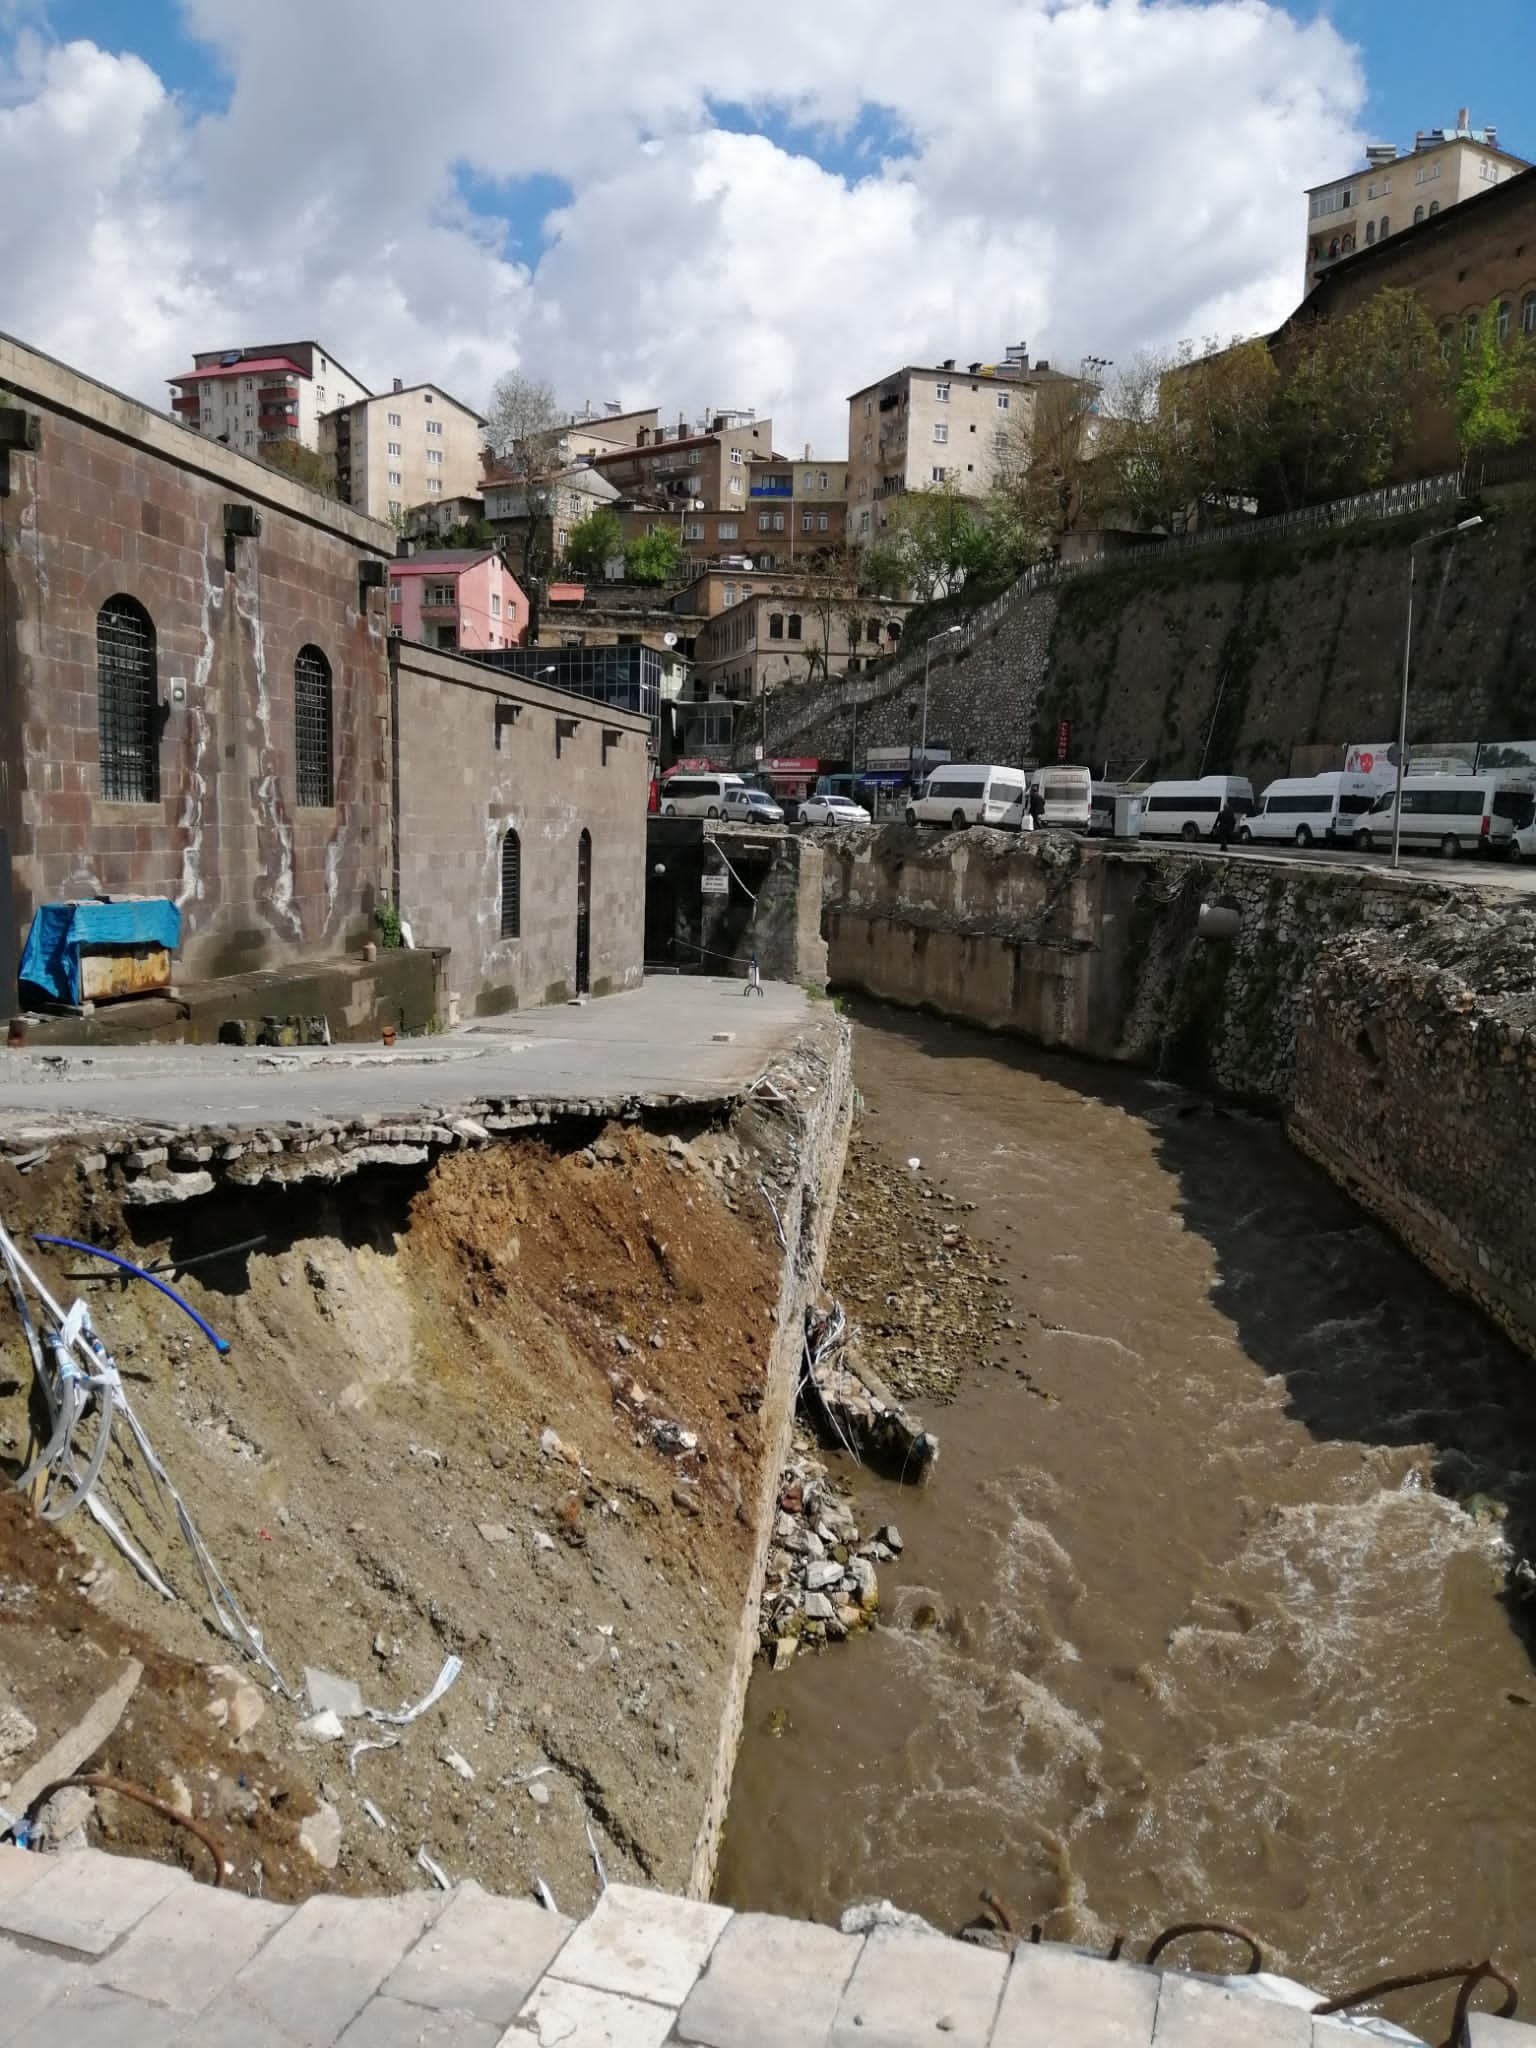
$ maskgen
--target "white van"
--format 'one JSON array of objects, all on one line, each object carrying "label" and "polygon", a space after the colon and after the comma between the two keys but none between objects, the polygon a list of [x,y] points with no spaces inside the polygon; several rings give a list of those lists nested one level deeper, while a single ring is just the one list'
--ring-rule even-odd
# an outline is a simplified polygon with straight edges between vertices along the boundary
[{"label": "white van", "polygon": [[1251,819],[1255,807],[1251,783],[1245,778],[1211,775],[1188,781],[1157,781],[1148,786],[1143,800],[1140,837],[1175,836],[1188,840],[1213,837],[1217,815],[1226,802],[1240,821]]},{"label": "white van", "polygon": [[1029,777],[1031,786],[1040,789],[1044,806],[1040,822],[1045,826],[1063,826],[1086,831],[1090,829],[1092,816],[1092,775],[1088,768],[1059,764],[1034,770]]},{"label": "white van", "polygon": [[[1406,775],[1403,784],[1400,840],[1403,847],[1434,848],[1450,858],[1464,851],[1510,856],[1514,851],[1514,836],[1519,822],[1530,810],[1532,787],[1530,778],[1512,778],[1507,770],[1479,774]],[[1394,787],[1380,793],[1371,811],[1357,821],[1353,844],[1362,851],[1391,850],[1397,806]]]},{"label": "white van", "polygon": [[1243,841],[1290,841],[1303,848],[1318,843],[1351,844],[1358,821],[1369,812],[1380,793],[1380,784],[1365,775],[1334,771],[1303,778],[1280,778],[1268,785],[1252,816],[1244,820],[1236,835]]},{"label": "white van", "polygon": [[662,816],[703,816],[714,818],[724,815],[724,801],[727,790],[744,787],[741,775],[727,772],[690,772],[672,774],[662,784],[658,794],[659,809]]},{"label": "white van", "polygon": [[947,764],[934,770],[920,794],[908,801],[905,811],[906,824],[933,823],[960,829],[973,824],[1016,829],[1030,829],[1027,795],[1028,776],[1023,769],[989,765]]}]

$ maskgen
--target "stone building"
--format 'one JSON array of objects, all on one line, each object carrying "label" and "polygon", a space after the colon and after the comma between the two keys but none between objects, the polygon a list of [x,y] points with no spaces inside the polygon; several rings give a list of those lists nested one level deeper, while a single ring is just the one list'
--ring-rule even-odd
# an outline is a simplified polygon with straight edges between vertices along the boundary
[{"label": "stone building", "polygon": [[[1306,299],[1270,342],[1281,361],[1314,320],[1343,318],[1386,287],[1413,291],[1438,329],[1447,359],[1489,327],[1500,341],[1519,333],[1536,343],[1536,170],[1526,170],[1453,207],[1398,230],[1325,269]],[[1409,476],[1455,467],[1459,459],[1453,423],[1448,414],[1424,423],[1403,472]]]},{"label": "stone building", "polygon": [[467,1014],[480,1015],[637,986],[642,977],[650,717],[617,706],[579,699],[506,669],[396,641],[393,674],[399,826],[393,893],[418,942],[451,947],[447,979]]},{"label": "stone building", "polygon": [[[0,977],[14,992],[17,943],[39,903],[106,894],[168,897],[181,911],[180,980],[334,961],[361,947],[381,900],[403,900],[419,945],[452,946],[445,982],[472,1007],[508,1007],[579,987],[578,930],[593,991],[637,981],[642,953],[644,824],[651,720],[390,638],[387,612],[393,531],[0,335]],[[508,825],[517,830],[514,931],[504,932]]]}]

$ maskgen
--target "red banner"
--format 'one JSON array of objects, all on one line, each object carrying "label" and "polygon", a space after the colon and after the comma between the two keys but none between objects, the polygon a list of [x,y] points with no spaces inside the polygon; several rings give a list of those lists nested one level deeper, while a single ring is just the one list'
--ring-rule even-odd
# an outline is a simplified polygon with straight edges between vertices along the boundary
[{"label": "red banner", "polygon": [[1071,733],[1071,722],[1063,719],[1058,725],[1057,752],[1057,758],[1059,762],[1067,761],[1070,749]]}]

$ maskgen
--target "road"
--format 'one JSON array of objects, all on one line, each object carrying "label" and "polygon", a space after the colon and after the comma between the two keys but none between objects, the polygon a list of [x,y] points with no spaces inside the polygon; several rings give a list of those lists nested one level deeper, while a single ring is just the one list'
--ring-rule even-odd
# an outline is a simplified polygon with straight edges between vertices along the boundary
[{"label": "road", "polygon": [[[1536,862],[1520,862],[1472,857],[1449,859],[1440,856],[1416,854],[1403,856],[1398,872],[1413,879],[1432,881],[1445,886],[1469,886],[1501,889],[1522,894],[1536,894]],[[1229,849],[1230,857],[1285,864],[1317,864],[1378,875],[1391,872],[1389,854],[1365,854],[1350,848],[1313,847],[1305,849],[1289,844],[1255,842],[1245,845],[1235,844]],[[1145,850],[1209,856],[1217,850],[1211,842],[1156,838],[1134,842]],[[1102,840],[1095,843],[1122,847],[1130,843]]]},{"label": "road", "polygon": [[202,1045],[11,1051],[0,1066],[0,1117],[40,1115],[134,1123],[259,1125],[355,1118],[418,1120],[486,1099],[537,1101],[631,1097],[709,1101],[737,1094],[805,1031],[815,1015],[803,990],[793,984],[765,984],[762,996],[748,996],[742,980],[657,976],[635,991],[590,1002],[520,1012],[391,1049],[369,1046],[274,1050]]}]

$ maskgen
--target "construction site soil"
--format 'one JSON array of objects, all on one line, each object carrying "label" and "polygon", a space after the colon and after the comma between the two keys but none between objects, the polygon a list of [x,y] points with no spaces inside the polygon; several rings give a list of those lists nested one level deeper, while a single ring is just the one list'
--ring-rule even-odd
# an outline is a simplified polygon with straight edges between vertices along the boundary
[{"label": "construction site soil", "polygon": [[[679,1137],[618,1125],[450,1154],[429,1169],[377,1168],[343,1188],[229,1189],[165,1212],[126,1211],[61,1148],[26,1175],[0,1164],[0,1205],[15,1235],[51,1229],[147,1262],[191,1260],[257,1238],[256,1248],[199,1262],[175,1282],[230,1345],[221,1357],[172,1304],[140,1283],[104,1279],[74,1252],[38,1253],[55,1295],[86,1298],[136,1411],[241,1608],[295,1697],[287,1700],[223,1636],[174,1517],[113,1438],[100,1490],[178,1598],[157,1597],[83,1511],[56,1529],[7,1486],[0,1493],[0,1726],[30,1720],[37,1736],[0,1765],[0,1792],[81,1716],[134,1656],[145,1675],[119,1726],[88,1767],[137,1784],[205,1822],[223,1850],[232,1887],[289,1900],[323,1889],[387,1893],[427,1883],[417,1855],[509,1895],[546,1884],[563,1911],[584,1911],[598,1891],[594,1850],[609,1876],[684,1888],[718,1737],[720,1698],[753,1557],[748,1515],[765,1453],[760,1419],[781,1263],[753,1152],[730,1130]],[[368,1707],[395,1712],[427,1695],[450,1653],[464,1668],[440,1702],[399,1728],[349,1717],[339,1738],[304,1736],[306,1666],[356,1682]],[[206,1851],[155,1814],[103,1793],[90,1827],[104,1845],[175,1858],[206,1877]],[[22,1471],[32,1428],[30,1362],[13,1315],[0,1354],[0,1478]],[[266,1711],[237,1740],[216,1666],[260,1683]],[[339,1818],[340,1855],[329,1870],[299,1843],[301,1824],[325,1803]]]}]

